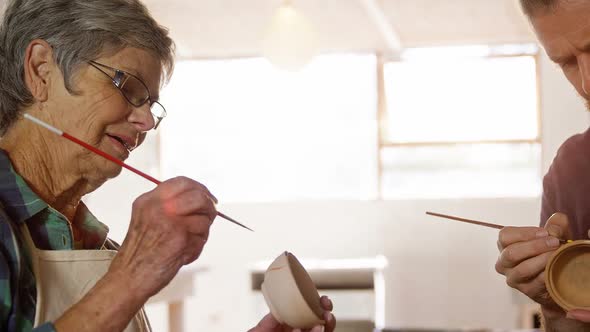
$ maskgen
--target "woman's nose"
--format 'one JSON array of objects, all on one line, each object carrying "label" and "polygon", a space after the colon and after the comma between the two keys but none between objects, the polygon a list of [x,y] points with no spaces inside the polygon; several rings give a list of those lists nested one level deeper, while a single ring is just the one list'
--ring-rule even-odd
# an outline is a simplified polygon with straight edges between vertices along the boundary
[{"label": "woman's nose", "polygon": [[153,116],[151,110],[149,103],[145,103],[145,104],[139,107],[133,107],[133,110],[128,119],[128,121],[132,123],[140,132],[147,132],[155,127],[155,121]]}]

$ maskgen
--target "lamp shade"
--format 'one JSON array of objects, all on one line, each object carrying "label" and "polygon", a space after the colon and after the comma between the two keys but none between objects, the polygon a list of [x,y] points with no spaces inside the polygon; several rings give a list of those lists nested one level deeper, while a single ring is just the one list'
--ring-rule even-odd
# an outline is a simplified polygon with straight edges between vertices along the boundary
[{"label": "lamp shade", "polygon": [[289,3],[284,3],[275,13],[266,32],[263,42],[263,54],[271,63],[280,68],[292,71],[299,70],[312,60],[317,51],[317,41],[316,32],[311,21],[304,16]]}]

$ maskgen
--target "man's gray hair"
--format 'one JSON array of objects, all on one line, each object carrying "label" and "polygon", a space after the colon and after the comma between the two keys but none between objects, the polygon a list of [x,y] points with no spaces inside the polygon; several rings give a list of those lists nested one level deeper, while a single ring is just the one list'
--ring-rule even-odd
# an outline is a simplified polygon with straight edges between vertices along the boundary
[{"label": "man's gray hair", "polygon": [[104,55],[113,54],[126,47],[132,47],[148,50],[161,61],[164,81],[169,78],[174,66],[174,44],[168,34],[168,30],[159,25],[151,16],[146,7],[137,0],[8,0],[0,28],[0,135],[4,134],[9,127],[18,119],[21,109],[34,101],[24,82],[24,61],[26,48],[33,39],[43,39],[52,46],[55,60],[64,75],[66,89],[71,93],[75,93],[72,83],[76,70],[88,61]]}]

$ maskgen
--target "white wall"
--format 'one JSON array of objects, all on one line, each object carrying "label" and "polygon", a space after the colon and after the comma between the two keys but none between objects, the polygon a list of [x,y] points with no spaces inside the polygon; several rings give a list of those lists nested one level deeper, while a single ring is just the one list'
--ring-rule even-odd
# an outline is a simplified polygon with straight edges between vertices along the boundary
[{"label": "white wall", "polygon": [[[201,331],[243,331],[246,326],[254,324],[259,314],[249,291],[248,265],[252,262],[272,258],[287,249],[301,258],[353,258],[374,256],[385,253],[391,263],[387,270],[386,324],[390,326],[409,327],[488,327],[507,328],[514,327],[518,319],[512,293],[493,269],[497,254],[496,243],[497,231],[468,225],[456,224],[426,216],[425,210],[441,211],[510,224],[533,224],[537,222],[538,199],[491,199],[487,200],[356,202],[317,202],[275,203],[262,206],[235,204],[222,207],[226,213],[236,216],[256,229],[255,235],[245,232],[222,220],[218,220],[206,251],[199,263],[212,269],[197,280],[197,291],[201,297],[191,301],[192,328]],[[349,314],[357,309],[358,303],[336,303],[337,312]]]},{"label": "white wall", "polygon": [[[260,313],[260,300],[249,292],[249,266],[254,262],[273,258],[286,249],[303,258],[340,258],[363,257],[383,254],[391,260],[387,275],[386,324],[393,326],[416,327],[486,327],[509,328],[516,326],[518,318],[515,296],[493,269],[497,253],[495,244],[497,231],[466,225],[449,223],[424,216],[424,210],[445,212],[512,225],[529,225],[538,223],[539,198],[523,199],[486,199],[422,201],[354,202],[303,202],[264,204],[233,204],[220,207],[223,211],[255,228],[254,234],[242,230],[221,219],[216,222],[207,248],[196,264],[209,267],[209,271],[197,278],[197,297],[189,301],[186,312],[190,320],[185,323],[188,330],[214,332],[243,331],[256,322]],[[559,145],[571,134],[585,130],[588,123],[584,106],[557,68],[542,56],[541,69],[542,76],[543,170],[547,169]],[[122,240],[127,227],[132,199],[154,186],[126,171],[118,178],[113,180],[86,200],[98,217],[111,226],[111,234],[117,240]],[[157,175],[156,142],[152,139],[130,159],[130,163]],[[355,311],[358,303],[336,303],[336,312],[349,313]],[[164,327],[162,310],[155,310],[153,319],[158,331]]]}]

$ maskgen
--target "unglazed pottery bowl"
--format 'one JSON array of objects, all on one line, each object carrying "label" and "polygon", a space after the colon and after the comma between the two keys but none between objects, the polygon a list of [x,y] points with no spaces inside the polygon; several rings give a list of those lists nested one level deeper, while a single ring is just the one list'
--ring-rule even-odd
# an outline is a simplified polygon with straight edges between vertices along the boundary
[{"label": "unglazed pottery bowl", "polygon": [[555,252],[546,265],[545,276],[546,287],[553,300],[562,307],[566,312],[575,309],[581,309],[590,310],[590,240],[578,240],[563,245]]},{"label": "unglazed pottery bowl", "polygon": [[305,329],[318,325],[322,325],[326,323],[322,320],[323,310],[321,307],[319,294],[310,276],[294,255],[288,252],[284,252],[273,261],[264,274],[264,280],[261,286],[262,293],[273,317],[278,321],[294,328]]}]

